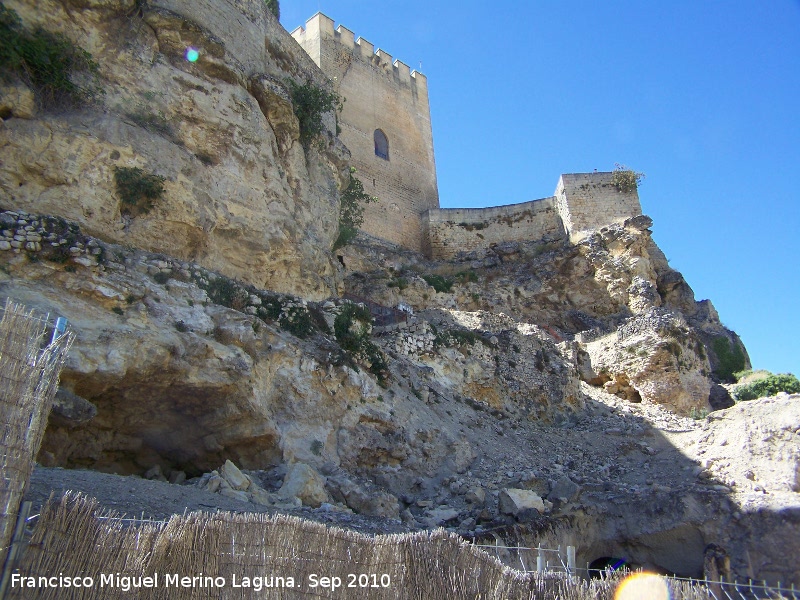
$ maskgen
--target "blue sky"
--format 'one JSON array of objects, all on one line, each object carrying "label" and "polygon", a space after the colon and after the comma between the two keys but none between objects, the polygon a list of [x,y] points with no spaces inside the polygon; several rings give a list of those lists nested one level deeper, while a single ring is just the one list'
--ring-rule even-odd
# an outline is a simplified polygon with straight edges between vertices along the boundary
[{"label": "blue sky", "polygon": [[539,1],[456,2],[321,0],[283,0],[281,7],[283,25],[290,31],[319,10],[387,52],[424,73],[428,79],[441,207],[478,207],[521,202],[551,195],[560,173],[612,169],[617,161],[647,174],[639,190],[644,213],[654,218],[653,236],[676,270],[681,271],[699,299],[711,298],[723,323],[741,335],[755,368],[800,374],[800,90],[800,4],[799,0],[642,2],[557,0]]}]

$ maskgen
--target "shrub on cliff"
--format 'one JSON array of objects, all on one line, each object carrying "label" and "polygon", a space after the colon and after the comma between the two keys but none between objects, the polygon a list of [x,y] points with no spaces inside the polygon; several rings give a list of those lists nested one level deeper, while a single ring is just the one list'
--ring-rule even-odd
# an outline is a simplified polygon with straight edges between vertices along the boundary
[{"label": "shrub on cliff", "polygon": [[713,350],[716,355],[718,362],[715,373],[721,380],[731,382],[735,381],[734,373],[744,370],[745,364],[745,358],[742,350],[738,343],[731,344],[727,337],[721,336],[714,339],[712,346]]},{"label": "shrub on cliff", "polygon": [[97,82],[99,67],[88,52],[76,46],[67,37],[38,28],[33,31],[25,29],[17,13],[0,3],[0,74],[6,78],[10,76],[18,78],[30,86],[42,106],[53,108],[68,106],[77,106],[94,100],[103,93]]},{"label": "shrub on cliff", "polygon": [[299,122],[301,143],[306,147],[323,132],[323,115],[334,110],[342,110],[342,99],[337,93],[328,91],[309,82],[301,85],[290,79],[286,79],[293,105],[293,111]]},{"label": "shrub on cliff", "polygon": [[793,394],[800,393],[800,380],[792,374],[783,374],[771,375],[751,383],[739,387],[734,393],[735,398],[740,401],[751,400],[768,396],[773,396],[781,392]]},{"label": "shrub on cliff", "polygon": [[349,244],[355,237],[363,221],[364,205],[379,200],[375,197],[370,196],[363,190],[363,184],[354,174],[357,170],[351,166],[349,184],[341,196],[341,204],[339,222],[339,233],[332,249],[335,250]]},{"label": "shrub on cliff", "polygon": [[165,181],[164,177],[145,172],[137,167],[114,167],[114,173],[116,190],[123,204],[123,211],[131,212],[137,214],[145,214],[153,208],[155,200],[159,199],[165,191],[163,185]]},{"label": "shrub on cliff", "polygon": [[278,0],[265,0],[266,7],[275,15],[276,19],[280,19],[280,9]]},{"label": "shrub on cliff", "polygon": [[423,274],[422,277],[428,284],[434,288],[436,292],[443,293],[450,293],[452,290],[453,280],[436,274]]},{"label": "shrub on cliff", "polygon": [[388,377],[388,367],[385,357],[382,352],[370,339],[370,334],[372,318],[368,309],[352,303],[348,303],[343,305],[334,322],[334,333],[339,345],[356,360],[362,360],[368,362],[370,366],[369,370],[377,378],[379,383],[383,385]]}]

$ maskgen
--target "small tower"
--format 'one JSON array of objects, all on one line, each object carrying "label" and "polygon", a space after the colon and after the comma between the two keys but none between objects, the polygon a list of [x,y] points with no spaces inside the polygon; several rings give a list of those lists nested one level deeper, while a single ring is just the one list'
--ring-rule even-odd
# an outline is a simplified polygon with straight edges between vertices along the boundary
[{"label": "small tower", "polygon": [[429,103],[426,77],[418,72],[411,72],[408,66],[361,38],[355,39],[354,33],[342,26],[334,28],[334,20],[318,12],[306,22],[306,26],[297,28],[292,35],[327,76],[331,78],[339,94],[345,99],[344,108],[339,116],[340,138],[352,153],[352,163],[367,193],[378,197],[379,202],[367,205],[362,228],[365,232],[416,251],[422,251],[425,244],[421,217],[427,210],[439,207]]}]

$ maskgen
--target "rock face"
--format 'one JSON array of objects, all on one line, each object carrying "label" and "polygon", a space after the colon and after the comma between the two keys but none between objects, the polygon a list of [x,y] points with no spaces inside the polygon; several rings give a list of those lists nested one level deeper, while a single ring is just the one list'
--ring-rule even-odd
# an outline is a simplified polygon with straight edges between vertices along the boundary
[{"label": "rock face", "polygon": [[[723,327],[710,301],[697,302],[681,274],[672,269],[649,235],[650,218],[639,216],[594,232],[576,245],[559,242],[510,242],[491,249],[462,253],[449,262],[433,262],[364,236],[364,242],[346,250],[343,259],[350,272],[344,285],[350,293],[389,307],[405,305],[435,323],[429,314],[434,307],[450,312],[458,322],[458,312],[479,311],[505,320],[507,330],[514,321],[519,332],[537,330],[541,337],[557,343],[562,357],[577,370],[581,379],[634,402],[644,401],[660,403],[684,414],[708,410],[719,361],[715,349],[720,341],[741,351],[741,368],[750,365],[738,335]],[[535,367],[542,372],[544,348],[524,348],[522,356],[536,353]],[[506,345],[498,336],[505,356],[510,348],[523,348],[516,338]],[[406,354],[415,354],[413,347],[401,340],[396,349]],[[416,342],[417,353],[424,353],[428,342],[423,334]],[[449,281],[449,287],[438,284],[432,276]],[[480,329],[479,320],[473,319],[471,329]]]},{"label": "rock face", "polygon": [[[62,375],[60,395],[45,436],[39,462],[187,483],[236,501],[283,509],[309,507],[370,515],[412,527],[444,525],[477,539],[491,535],[575,538],[581,562],[619,555],[685,575],[699,576],[708,544],[725,549],[737,576],[797,583],[798,529],[798,396],[734,405],[721,387],[721,348],[740,350],[742,369],[749,363],[737,335],[723,327],[710,301],[699,301],[650,238],[650,219],[642,215],[589,234],[576,244],[560,241],[507,242],[438,262],[365,236],[331,257],[348,152],[336,139],[333,114],[325,116],[323,137],[304,149],[285,79],[328,85],[319,71],[258,0],[211,2],[109,0],[7,1],[27,25],[63,33],[98,59],[105,95],[101,103],[62,111],[44,110],[24,81],[4,81],[0,87],[0,209],[0,237],[0,295],[67,319],[78,336]],[[124,204],[116,173],[133,167],[164,178],[164,192],[149,212]],[[343,292],[377,318],[373,328],[363,321],[341,324]],[[200,51],[193,63],[184,54],[188,47]]]},{"label": "rock face", "polygon": [[[0,206],[63,216],[81,225],[86,231],[110,241],[159,252],[217,270],[257,286],[317,299],[336,294],[337,281],[329,250],[338,228],[338,189],[344,180],[348,152],[333,136],[333,117],[327,118],[323,141],[304,149],[299,142],[299,128],[284,79],[329,85],[317,68],[271,15],[263,2],[239,2],[210,5],[181,2],[84,2],[78,7],[51,0],[44,2],[7,2],[30,28],[39,27],[63,34],[91,53],[99,65],[104,97],[100,104],[77,111],[32,111],[29,92],[20,81],[3,89],[1,102],[8,117],[0,127]],[[163,193],[149,213],[136,212],[123,203],[114,178],[116,168],[134,168],[165,178]],[[188,47],[199,49],[199,60],[190,63],[184,56]]]}]

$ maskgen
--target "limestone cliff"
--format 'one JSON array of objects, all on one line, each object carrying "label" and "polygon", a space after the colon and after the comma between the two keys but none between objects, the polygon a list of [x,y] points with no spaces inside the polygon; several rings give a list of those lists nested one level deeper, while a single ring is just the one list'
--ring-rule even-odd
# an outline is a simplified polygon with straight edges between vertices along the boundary
[{"label": "limestone cliff", "polygon": [[[328,251],[338,230],[338,189],[346,172],[347,150],[334,138],[332,115],[323,142],[304,149],[299,142],[299,128],[284,81],[289,78],[322,86],[330,84],[259,0],[212,3],[48,0],[43,2],[10,1],[4,4],[18,13],[26,26],[62,34],[97,60],[104,97],[92,106],[40,108],[23,82],[6,83],[0,96],[4,120],[0,129],[0,191],[3,207],[59,215],[80,224],[88,232],[108,240],[194,261],[265,288],[321,299],[337,292],[336,272]],[[165,179],[165,192],[148,214],[134,214],[121,202],[113,174],[117,167],[137,168]],[[200,54],[194,63],[185,58],[190,47]]]},{"label": "limestone cliff", "polygon": [[696,302],[692,291],[679,272],[672,269],[650,236],[651,220],[644,215],[598,230],[577,244],[556,241],[507,242],[488,249],[459,254],[450,261],[431,261],[368,238],[341,253],[350,270],[344,285],[349,292],[384,306],[406,305],[436,322],[435,312],[457,315],[465,311],[506,315],[508,323],[485,326],[474,320],[471,329],[499,331],[520,329],[514,322],[524,323],[558,345],[562,354],[584,380],[634,402],[645,401],[662,404],[684,415],[732,405],[730,398],[719,398],[719,362],[715,349],[719,343],[741,350],[741,370],[750,364],[738,335],[723,326],[709,300]]}]

